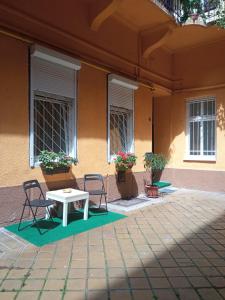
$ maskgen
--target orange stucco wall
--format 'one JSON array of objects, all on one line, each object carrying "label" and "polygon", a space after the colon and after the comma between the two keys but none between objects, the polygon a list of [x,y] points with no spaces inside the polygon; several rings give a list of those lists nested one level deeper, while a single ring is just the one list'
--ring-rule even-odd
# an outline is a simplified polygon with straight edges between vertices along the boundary
[{"label": "orange stucco wall", "polygon": [[28,121],[28,58],[27,45],[16,41],[10,38],[1,37],[0,48],[0,83],[0,101],[1,105],[0,114],[0,167],[1,171],[0,180],[0,185],[3,186],[12,185],[19,181],[29,176],[30,172],[28,165],[28,157],[29,145],[27,141],[29,124]]},{"label": "orange stucco wall", "polygon": [[[157,98],[154,105],[155,109],[154,113],[155,121],[155,152],[160,152],[166,154],[169,159],[169,163],[167,167],[172,168],[206,169],[209,170],[225,170],[225,150],[224,146],[225,138],[225,89],[224,85],[225,71],[225,58],[222,54],[225,47],[225,42],[209,44],[204,47],[198,47],[175,53],[173,61],[173,71],[177,80],[174,81],[174,91],[173,96]],[[216,150],[217,155],[216,162],[209,162],[185,161],[186,139],[185,133],[186,129],[186,99],[191,98],[206,97],[204,96],[216,96],[217,113]]]},{"label": "orange stucco wall", "polygon": [[[167,51],[160,49],[154,53],[151,59],[142,59],[142,47],[140,33],[146,29],[146,25],[140,28],[129,25],[133,23],[136,24],[157,20],[156,24],[164,23],[169,17],[160,10],[151,5],[151,1],[144,1],[139,5],[138,1],[134,1],[128,0],[121,3],[119,10],[127,13],[128,11],[132,16],[131,22],[126,20],[122,14],[120,17],[113,15],[106,19],[97,31],[91,30],[91,11],[90,6],[92,2],[95,7],[104,1],[68,1],[67,5],[62,5],[61,1],[50,0],[46,1],[32,1],[32,6],[30,1],[22,1],[19,8],[14,0],[2,0],[3,5],[9,6],[15,9],[16,13],[12,17],[8,11],[1,11],[0,23],[18,32],[21,32],[35,40],[45,43],[88,61],[93,63],[99,62],[112,70],[115,70],[134,78],[138,76],[140,81],[147,82],[153,81],[171,88],[171,81],[167,79],[172,76],[172,72],[170,60],[172,55]],[[139,11],[139,18],[137,14],[137,8]],[[111,1],[105,1],[105,5],[108,3]],[[49,7],[51,7],[51,13],[49,13]],[[23,16],[23,12],[28,17]]]},{"label": "orange stucco wall", "polygon": [[[107,164],[107,77],[105,72],[96,69],[83,64],[80,72],[78,78],[77,119],[77,134],[78,138],[77,142],[78,158],[79,162],[77,166],[73,166],[72,173],[44,177],[39,167],[32,169],[29,166],[29,98],[28,45],[24,43],[8,37],[0,36],[0,58],[1,62],[0,77],[0,101],[1,105],[0,116],[0,164],[1,168],[0,177],[0,187],[20,185],[23,181],[36,178],[41,182],[47,181],[55,181],[64,179],[81,178],[85,173],[94,172],[102,173],[103,175],[110,174],[114,174],[115,170],[114,164]],[[135,93],[135,152],[138,157],[138,162],[134,169],[135,172],[143,171],[143,154],[147,151],[151,151],[151,141],[152,95],[150,89],[140,86]]]},{"label": "orange stucco wall", "polygon": [[220,41],[220,42],[202,46],[191,49],[186,49],[183,51],[177,52],[174,56],[174,62],[173,71],[177,80],[174,83],[174,89],[178,89],[197,88],[214,85],[224,84],[225,72],[225,58],[224,53],[225,45],[225,41]]},{"label": "orange stucco wall", "polygon": [[[167,167],[172,168],[185,168],[194,169],[217,170],[225,170],[225,150],[224,146],[225,138],[225,88],[209,90],[194,92],[187,92],[179,93],[170,97],[160,98],[156,99],[155,106],[155,152],[164,153],[169,159],[169,163]],[[216,162],[209,162],[187,161],[185,159],[186,138],[185,134],[186,126],[186,102],[188,98],[197,98],[204,97],[207,96],[212,96],[216,97],[217,122],[216,137]]]}]

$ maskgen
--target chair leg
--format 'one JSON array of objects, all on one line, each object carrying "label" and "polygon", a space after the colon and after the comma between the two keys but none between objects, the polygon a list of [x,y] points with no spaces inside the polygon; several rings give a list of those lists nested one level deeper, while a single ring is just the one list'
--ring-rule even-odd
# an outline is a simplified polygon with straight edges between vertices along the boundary
[{"label": "chair leg", "polygon": [[101,194],[99,207],[100,209],[101,206],[102,194]]},{"label": "chair leg", "polygon": [[105,201],[106,207],[106,211],[108,211],[107,204],[107,198],[105,194]]},{"label": "chair leg", "polygon": [[[38,207],[36,207],[35,212],[34,216],[35,214],[35,218],[36,218]],[[34,218],[33,221],[34,223]]]},{"label": "chair leg", "polygon": [[20,227],[22,220],[25,208],[25,205],[23,205],[23,208],[22,212],[19,223],[18,227],[18,231],[20,231]]},{"label": "chair leg", "polygon": [[30,207],[33,217],[33,221],[35,221],[36,226],[39,233],[42,234],[38,224],[38,222],[36,218],[35,213],[34,214],[33,210],[31,206]]}]

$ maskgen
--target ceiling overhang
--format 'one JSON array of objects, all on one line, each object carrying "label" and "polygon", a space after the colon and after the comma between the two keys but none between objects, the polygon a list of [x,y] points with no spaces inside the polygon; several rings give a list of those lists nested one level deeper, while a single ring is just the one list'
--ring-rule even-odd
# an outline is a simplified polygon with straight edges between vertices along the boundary
[{"label": "ceiling overhang", "polygon": [[93,1],[91,2],[89,7],[90,15],[90,26],[91,30],[96,31],[98,31],[103,22],[117,11],[119,6],[122,1],[123,0],[111,0],[107,2],[108,1],[103,0]]},{"label": "ceiling overhang", "polygon": [[147,59],[152,53],[154,51],[157,49],[162,47],[171,36],[176,29],[176,25],[172,22],[168,22],[159,26],[154,29],[146,30],[142,32],[141,33],[142,53],[143,58]]}]

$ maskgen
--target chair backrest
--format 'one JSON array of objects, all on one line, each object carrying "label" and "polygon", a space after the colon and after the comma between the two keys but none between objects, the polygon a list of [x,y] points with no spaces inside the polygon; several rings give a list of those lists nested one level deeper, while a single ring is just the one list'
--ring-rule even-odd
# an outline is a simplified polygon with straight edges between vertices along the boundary
[{"label": "chair backrest", "polygon": [[84,190],[86,190],[86,186],[88,181],[97,181],[101,184],[101,188],[104,192],[105,191],[104,182],[103,176],[100,174],[85,174],[84,177]]},{"label": "chair backrest", "polygon": [[30,191],[34,189],[35,189],[38,191],[39,195],[36,197],[40,199],[42,198],[45,199],[45,197],[40,185],[38,181],[39,180],[33,179],[35,180],[31,180],[23,182],[23,188],[26,195],[27,200],[29,201],[31,200],[29,196],[28,195],[28,191]]}]

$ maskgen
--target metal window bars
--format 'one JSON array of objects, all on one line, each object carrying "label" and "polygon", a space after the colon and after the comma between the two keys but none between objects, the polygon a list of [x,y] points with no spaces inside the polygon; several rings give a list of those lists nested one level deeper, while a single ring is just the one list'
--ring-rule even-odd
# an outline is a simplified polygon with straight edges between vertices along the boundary
[{"label": "metal window bars", "polygon": [[35,92],[34,95],[34,155],[35,161],[38,161],[38,156],[42,150],[45,150],[57,152],[63,152],[69,155],[71,142],[71,135],[72,129],[70,125],[70,118],[72,106],[72,99],[67,98],[63,98],[53,95],[47,93],[43,93]]},{"label": "metal window bars", "polygon": [[189,155],[215,156],[216,151],[215,148],[215,138],[216,140],[215,131],[216,116],[215,113],[215,99],[210,99],[206,100],[192,101],[188,103],[189,107]]},{"label": "metal window bars", "polygon": [[127,109],[117,107],[113,106],[110,106],[110,154],[112,155],[119,151],[128,152],[130,151],[130,149],[132,141],[131,131],[132,119],[132,111]]}]

